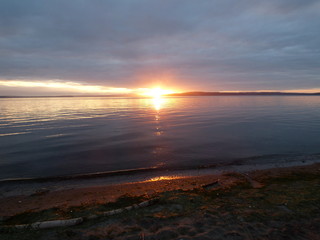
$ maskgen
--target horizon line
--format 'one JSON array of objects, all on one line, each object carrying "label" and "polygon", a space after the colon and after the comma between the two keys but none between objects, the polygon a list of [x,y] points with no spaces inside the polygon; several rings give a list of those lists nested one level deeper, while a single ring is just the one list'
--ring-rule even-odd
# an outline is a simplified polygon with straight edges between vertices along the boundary
[{"label": "horizon line", "polygon": [[[220,96],[227,95],[241,95],[239,96],[248,95],[264,95],[262,96],[269,95],[306,95],[304,96],[313,95],[320,95],[320,92],[293,92],[285,90],[283,91],[261,90],[254,91],[189,91],[176,93],[166,94],[161,95],[165,97],[176,96],[199,96],[222,95]],[[66,97],[128,97],[149,98],[153,98],[149,96],[143,96],[139,94],[133,93],[119,93],[117,94],[78,94],[56,95],[0,95],[0,98],[43,98]]]}]

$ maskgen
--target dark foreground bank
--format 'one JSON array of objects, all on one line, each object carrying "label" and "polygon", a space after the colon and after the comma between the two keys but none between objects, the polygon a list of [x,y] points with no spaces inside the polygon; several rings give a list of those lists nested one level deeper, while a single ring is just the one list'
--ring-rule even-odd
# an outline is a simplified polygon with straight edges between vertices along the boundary
[{"label": "dark foreground bank", "polygon": [[[0,203],[2,217],[0,239],[102,239],[234,239],[320,239],[320,163],[308,166],[255,171],[247,174],[233,173],[226,173],[222,175],[181,178],[161,179],[154,181],[84,189],[76,189],[63,192],[41,192],[27,196],[16,196],[9,198],[2,198]],[[85,221],[79,225],[67,227],[38,230],[29,229],[19,230],[11,226],[49,220],[82,217],[129,206],[151,199],[158,199],[152,205],[142,208],[129,210],[110,216]],[[52,206],[49,200],[53,195],[66,196]],[[82,202],[72,201],[72,198],[78,198],[78,194],[87,198],[80,198]],[[13,210],[14,206],[20,205],[29,206]]]}]

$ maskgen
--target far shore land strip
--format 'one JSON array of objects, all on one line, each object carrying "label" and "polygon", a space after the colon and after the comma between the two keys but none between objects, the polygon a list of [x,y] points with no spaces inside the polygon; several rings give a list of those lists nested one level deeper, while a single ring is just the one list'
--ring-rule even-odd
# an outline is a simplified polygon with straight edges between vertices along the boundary
[{"label": "far shore land strip", "polygon": [[[250,171],[246,173],[228,172],[218,175],[210,175],[191,177],[161,178],[150,181],[129,183],[54,191],[46,189],[39,189],[29,195],[19,195],[0,198],[1,239],[45,239],[53,233],[64,239],[174,239],[178,237],[182,239],[209,239],[213,236],[222,239],[235,237],[231,239],[270,239],[274,236],[285,236],[290,231],[295,232],[302,239],[315,239],[319,236],[320,222],[320,162],[312,165],[289,167]],[[51,220],[59,220],[77,218],[130,206],[156,198],[157,202],[143,209],[134,209],[111,216],[102,217],[82,223],[78,226],[71,226],[67,228],[44,230],[4,230],[5,227]]]}]

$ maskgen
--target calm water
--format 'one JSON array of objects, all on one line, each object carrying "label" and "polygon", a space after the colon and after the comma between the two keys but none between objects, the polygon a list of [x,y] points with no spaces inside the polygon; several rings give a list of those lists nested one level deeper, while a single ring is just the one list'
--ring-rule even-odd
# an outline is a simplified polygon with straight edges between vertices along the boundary
[{"label": "calm water", "polygon": [[314,96],[214,96],[212,97],[193,97],[156,99],[110,98],[48,98],[0,99],[0,179],[9,178],[53,176],[140,168],[159,167],[175,168],[180,167],[196,167],[200,165],[223,164],[231,164],[234,160],[252,157],[278,154],[285,155],[304,155],[320,153],[320,96]]}]

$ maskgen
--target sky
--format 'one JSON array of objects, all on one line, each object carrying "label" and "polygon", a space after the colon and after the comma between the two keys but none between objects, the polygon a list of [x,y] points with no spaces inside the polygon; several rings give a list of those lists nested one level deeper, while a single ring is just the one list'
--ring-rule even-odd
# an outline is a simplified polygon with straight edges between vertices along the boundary
[{"label": "sky", "polygon": [[77,0],[73,1],[59,0],[0,0],[0,95],[54,95],[74,93],[101,93],[105,94],[138,92],[142,89],[157,87],[179,91],[257,91],[261,90],[320,91],[320,1],[314,0],[145,0]]}]

